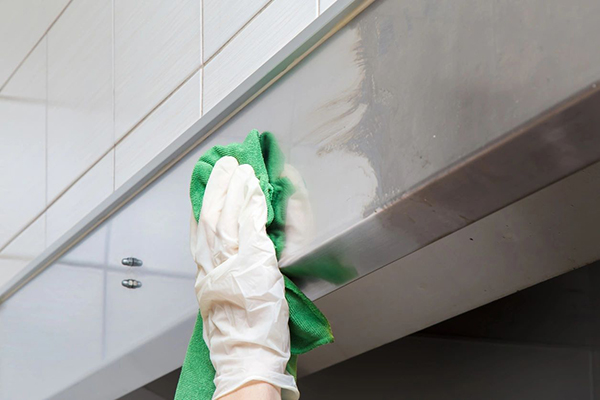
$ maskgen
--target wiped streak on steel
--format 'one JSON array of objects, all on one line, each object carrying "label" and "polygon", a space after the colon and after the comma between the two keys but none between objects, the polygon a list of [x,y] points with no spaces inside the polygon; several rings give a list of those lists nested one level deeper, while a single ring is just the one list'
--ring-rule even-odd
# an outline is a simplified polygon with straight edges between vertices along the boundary
[{"label": "wiped streak on steel", "polygon": [[324,268],[323,260],[337,260],[341,265],[355,268],[358,278],[372,272],[533,193],[600,160],[600,84],[594,84],[589,87],[425,180],[357,224],[320,245],[291,260],[288,266],[298,266],[297,282],[302,289],[311,299],[317,299],[350,282],[332,283],[317,279],[303,277],[302,269],[314,267]]}]

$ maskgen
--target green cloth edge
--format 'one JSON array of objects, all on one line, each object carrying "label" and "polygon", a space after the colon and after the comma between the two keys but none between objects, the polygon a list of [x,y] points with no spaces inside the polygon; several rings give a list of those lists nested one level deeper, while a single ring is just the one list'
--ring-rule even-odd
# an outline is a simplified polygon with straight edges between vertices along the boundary
[{"label": "green cloth edge", "polygon": [[[285,220],[287,200],[294,191],[293,186],[289,180],[281,177],[285,158],[272,134],[266,131],[262,134],[253,129],[242,143],[233,143],[226,146],[215,146],[202,156],[195,165],[190,186],[190,197],[195,218],[199,219],[206,184],[216,162],[224,156],[234,156],[240,164],[248,164],[252,166],[265,196],[267,205],[267,232],[274,245],[278,259],[285,245]],[[283,272],[286,289],[285,296],[289,306],[289,324],[291,343],[291,357],[286,370],[296,378],[297,374],[297,356],[322,345],[333,342],[333,335],[328,321],[322,313]],[[210,359],[210,353],[203,339],[201,312],[199,312],[183,365],[175,396],[175,400],[211,400],[215,389],[214,382],[215,371]]]}]

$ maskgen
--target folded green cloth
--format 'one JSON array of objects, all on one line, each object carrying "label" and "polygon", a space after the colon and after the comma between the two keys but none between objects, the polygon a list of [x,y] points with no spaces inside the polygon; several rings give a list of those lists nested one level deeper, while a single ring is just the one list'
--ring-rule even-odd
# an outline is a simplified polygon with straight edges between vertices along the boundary
[{"label": "folded green cloth", "polygon": [[[234,156],[240,164],[248,164],[252,166],[265,196],[268,208],[267,233],[273,242],[278,258],[285,245],[285,220],[287,200],[294,191],[293,186],[289,180],[280,176],[284,166],[284,157],[273,135],[268,132],[261,134],[253,129],[243,143],[235,143],[225,146],[215,146],[200,158],[196,164],[192,176],[190,188],[190,196],[195,217],[198,221],[206,185],[215,163],[223,156]],[[291,340],[291,357],[286,369],[296,378],[297,356],[324,344],[331,343],[333,339],[331,328],[326,318],[318,309],[283,272],[286,291],[285,296],[289,306],[289,325]],[[191,338],[183,365],[175,397],[176,400],[210,400],[215,390],[214,381],[215,370],[210,360],[209,350],[203,339],[202,319],[199,311],[193,334]]]}]

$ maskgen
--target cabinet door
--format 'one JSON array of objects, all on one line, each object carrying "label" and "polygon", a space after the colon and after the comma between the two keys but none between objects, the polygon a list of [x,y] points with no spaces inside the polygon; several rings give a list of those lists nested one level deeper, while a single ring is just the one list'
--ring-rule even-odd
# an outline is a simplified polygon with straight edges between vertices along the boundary
[{"label": "cabinet door", "polygon": [[[194,163],[191,159],[187,164],[183,163],[167,173],[116,214],[106,223],[109,233],[107,237],[108,258],[107,263],[107,315],[106,338],[108,357],[117,357],[130,351],[170,328],[183,319],[195,315],[198,309],[194,287],[196,267],[189,250],[189,221],[191,213],[188,189]],[[120,261],[126,257],[134,257],[142,261],[142,265],[136,267],[126,266]],[[124,287],[121,282],[127,278],[141,282],[141,287],[134,289]]]},{"label": "cabinet door", "polygon": [[112,267],[125,268],[120,261],[126,257],[135,257],[142,260],[144,264],[138,269],[142,271],[189,278],[195,276],[196,267],[189,250],[189,221],[191,213],[191,207],[189,199],[189,180],[194,164],[184,166],[180,165],[167,173],[116,214],[108,223],[110,227],[110,234],[108,240],[109,255],[108,264]]},{"label": "cabinet door", "polygon": [[[134,272],[110,271],[107,275],[107,303],[106,349],[108,358],[117,357],[123,355],[160,334],[185,319],[197,313],[198,307],[194,290],[194,280],[190,278],[182,278],[144,273],[140,271]],[[139,289],[127,289],[121,285],[122,279],[136,279],[143,283]]]},{"label": "cabinet door", "polygon": [[106,275],[101,260],[93,257],[103,257],[102,251],[92,252],[91,248],[104,249],[103,234],[102,229],[73,249],[68,254],[52,265],[30,282],[4,303],[0,305],[0,399],[45,399],[77,381],[90,372],[100,363],[103,357],[104,281]]}]

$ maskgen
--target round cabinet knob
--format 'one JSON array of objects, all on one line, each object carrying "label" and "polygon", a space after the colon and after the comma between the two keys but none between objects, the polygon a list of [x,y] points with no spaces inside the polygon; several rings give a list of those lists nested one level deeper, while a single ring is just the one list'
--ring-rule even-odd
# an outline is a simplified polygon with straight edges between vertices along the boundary
[{"label": "round cabinet knob", "polygon": [[139,267],[143,265],[142,259],[141,261],[140,259],[133,257],[126,257],[121,260],[122,265],[132,267]]},{"label": "round cabinet knob", "polygon": [[126,279],[121,282],[123,286],[129,289],[136,289],[141,287],[142,286],[142,282],[132,279]]}]

